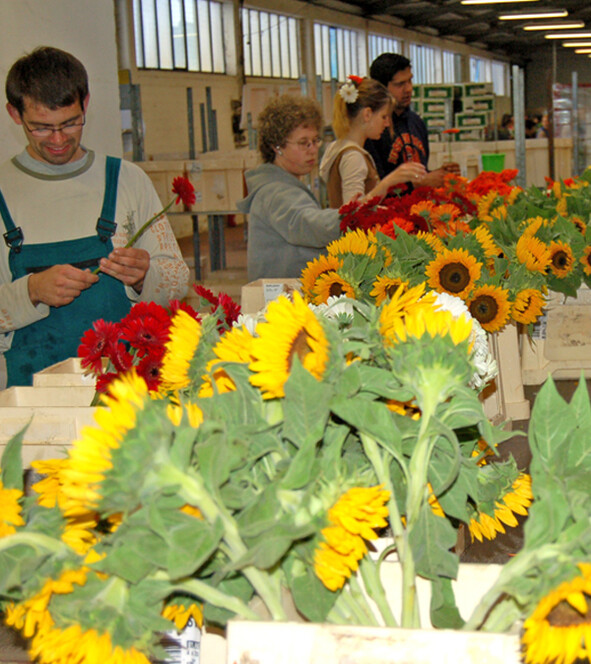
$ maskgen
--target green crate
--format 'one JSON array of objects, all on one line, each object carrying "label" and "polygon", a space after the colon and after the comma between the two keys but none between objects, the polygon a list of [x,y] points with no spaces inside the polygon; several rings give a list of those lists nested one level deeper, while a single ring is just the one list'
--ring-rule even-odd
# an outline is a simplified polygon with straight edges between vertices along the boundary
[{"label": "green crate", "polygon": [[468,97],[476,97],[493,94],[493,84],[488,82],[484,83],[467,83],[463,84],[463,96]]},{"label": "green crate", "polygon": [[422,104],[422,113],[435,113],[444,114],[446,111],[450,103],[445,99],[440,100],[424,100]]},{"label": "green crate", "polygon": [[453,99],[454,95],[454,85],[441,85],[423,85],[423,100],[432,99]]},{"label": "green crate", "polygon": [[455,141],[482,141],[484,138],[484,127],[474,127],[470,128],[460,129],[458,133],[452,135]]},{"label": "green crate", "polygon": [[427,114],[423,113],[422,118],[428,130],[434,129],[439,130],[447,129],[448,123],[444,114]]},{"label": "green crate", "polygon": [[418,84],[417,85],[413,85],[412,94],[412,98],[413,100],[422,98],[422,86]]},{"label": "green crate", "polygon": [[494,96],[490,95],[479,97],[467,97],[462,100],[462,112],[492,112],[494,109]]},{"label": "green crate", "polygon": [[488,113],[455,113],[455,128],[461,128],[484,127],[488,124]]}]

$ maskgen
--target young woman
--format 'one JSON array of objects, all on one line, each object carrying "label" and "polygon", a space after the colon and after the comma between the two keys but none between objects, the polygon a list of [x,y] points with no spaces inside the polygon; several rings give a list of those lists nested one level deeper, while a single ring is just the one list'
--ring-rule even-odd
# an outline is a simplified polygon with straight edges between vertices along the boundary
[{"label": "young woman", "polygon": [[321,208],[317,200],[300,178],[312,171],[317,162],[322,116],[319,105],[311,99],[285,95],[271,100],[259,116],[257,124],[260,151],[264,164],[246,173],[247,197],[238,203],[238,209],[249,214],[247,259],[249,279],[289,277],[299,278],[307,263],[317,257],[328,244],[340,236],[338,210]]},{"label": "young woman", "polygon": [[337,208],[356,198],[369,199],[378,196],[383,197],[392,186],[405,182],[419,183],[421,178],[427,173],[425,167],[417,162],[403,163],[380,181],[373,159],[363,147],[367,139],[379,139],[385,128],[389,126],[392,111],[390,94],[382,84],[372,79],[350,76],[348,81],[341,87],[335,96],[333,114],[333,129],[338,139],[327,147],[320,166],[320,175],[327,185],[329,204],[332,208]]}]

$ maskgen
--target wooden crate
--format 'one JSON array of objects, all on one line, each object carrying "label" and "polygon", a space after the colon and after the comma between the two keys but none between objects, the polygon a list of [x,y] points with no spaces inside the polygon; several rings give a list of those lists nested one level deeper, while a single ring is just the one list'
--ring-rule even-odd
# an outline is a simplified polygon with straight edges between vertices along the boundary
[{"label": "wooden crate", "polygon": [[267,279],[261,279],[250,282],[242,287],[241,292],[241,308],[243,313],[254,314],[264,309],[268,303],[283,294],[289,294],[296,290],[301,293],[301,283],[299,279],[285,278],[269,278]]},{"label": "wooden crate", "polygon": [[94,387],[96,383],[96,377],[81,367],[81,362],[80,358],[70,358],[50,366],[33,375],[33,387],[79,386]]}]

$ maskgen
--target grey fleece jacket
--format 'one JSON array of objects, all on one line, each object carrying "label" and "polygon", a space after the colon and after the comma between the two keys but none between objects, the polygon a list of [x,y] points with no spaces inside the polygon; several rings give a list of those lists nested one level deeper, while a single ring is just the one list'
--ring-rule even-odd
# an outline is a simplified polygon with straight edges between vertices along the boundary
[{"label": "grey fleece jacket", "polygon": [[337,209],[322,209],[310,190],[296,177],[274,164],[266,163],[246,173],[246,182],[249,194],[237,204],[239,211],[249,214],[248,227],[248,279],[253,280],[261,278],[299,278],[307,263],[317,257],[328,244],[339,237],[340,218]]}]

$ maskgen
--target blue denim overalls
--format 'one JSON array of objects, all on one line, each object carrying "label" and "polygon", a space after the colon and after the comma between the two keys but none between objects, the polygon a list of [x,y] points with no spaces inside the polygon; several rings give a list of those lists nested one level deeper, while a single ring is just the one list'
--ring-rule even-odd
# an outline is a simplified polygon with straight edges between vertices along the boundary
[{"label": "blue denim overalls", "polygon": [[[7,368],[7,385],[31,385],[32,374],[50,365],[76,355],[81,337],[94,321],[101,318],[107,321],[118,321],[128,313],[131,305],[122,282],[106,274],[99,273],[99,281],[83,292],[70,304],[60,307],[50,307],[50,314],[45,318],[15,331],[10,349],[5,353]],[[35,272],[39,272],[58,264],[69,264],[82,269],[93,269],[98,266],[99,258],[108,256],[113,248],[111,238],[116,229],[115,216],[118,180],[121,160],[107,156],[105,189],[102,210],[96,226],[96,235],[73,240],[27,245],[21,227],[16,227],[0,191],[0,213],[6,229],[4,236],[6,244],[10,247],[9,264],[13,280]],[[26,219],[23,223],[26,232]]]}]

